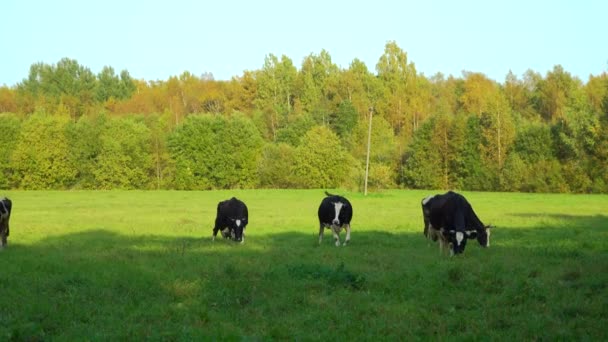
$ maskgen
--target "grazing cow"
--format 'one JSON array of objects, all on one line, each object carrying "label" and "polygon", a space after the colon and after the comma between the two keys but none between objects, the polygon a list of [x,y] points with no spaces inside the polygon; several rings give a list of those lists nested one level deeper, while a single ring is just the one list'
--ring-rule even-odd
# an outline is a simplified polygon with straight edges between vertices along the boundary
[{"label": "grazing cow", "polygon": [[11,215],[12,204],[11,200],[5,197],[5,198],[0,199],[0,249],[4,248],[7,244],[7,239],[10,233],[9,226],[10,215]]},{"label": "grazing cow", "polygon": [[330,194],[326,191],[325,193],[327,197],[324,198],[321,203],[318,210],[318,216],[320,225],[319,234],[319,244],[322,242],[324,227],[330,227],[334,237],[336,246],[340,246],[340,241],[339,234],[343,227],[346,229],[346,237],[344,243],[345,246],[349,243],[351,230],[350,224],[353,213],[352,207],[349,201],[344,197]]},{"label": "grazing cow", "polygon": [[428,196],[422,200],[422,205],[424,224],[424,235],[428,238],[434,241],[439,240],[440,249],[440,253],[445,249],[450,248],[451,255],[463,253],[468,239],[476,238],[482,247],[489,247],[490,243],[489,239],[491,226],[486,226],[482,223],[473,210],[469,202],[461,194],[450,191],[442,195],[434,195]]},{"label": "grazing cow", "polygon": [[245,229],[248,223],[248,209],[244,202],[241,201],[234,197],[233,198],[218,203],[217,209],[217,213],[215,221],[215,226],[213,229],[213,239],[214,241],[219,229],[223,237],[228,239],[232,239],[238,242],[244,243],[245,233]]}]

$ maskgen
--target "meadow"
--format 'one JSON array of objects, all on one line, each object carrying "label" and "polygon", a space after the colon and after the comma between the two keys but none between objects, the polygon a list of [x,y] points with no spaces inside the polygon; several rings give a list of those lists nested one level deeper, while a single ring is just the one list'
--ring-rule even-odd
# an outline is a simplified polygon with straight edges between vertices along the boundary
[{"label": "meadow", "polygon": [[[9,245],[0,254],[0,340],[31,341],[77,341],[300,340],[608,340],[608,195],[588,195],[463,192],[483,222],[494,224],[490,248],[484,249],[472,240],[461,257],[440,256],[438,246],[424,239],[420,201],[424,196],[441,191],[392,190],[367,195],[334,190],[350,199],[354,209],[351,245],[337,248],[328,230],[320,247],[317,242],[318,226],[316,212],[324,190],[229,190],[221,191],[5,191],[14,202]],[[248,204],[250,217],[244,245],[221,239],[210,241],[217,203],[234,195]]]}]

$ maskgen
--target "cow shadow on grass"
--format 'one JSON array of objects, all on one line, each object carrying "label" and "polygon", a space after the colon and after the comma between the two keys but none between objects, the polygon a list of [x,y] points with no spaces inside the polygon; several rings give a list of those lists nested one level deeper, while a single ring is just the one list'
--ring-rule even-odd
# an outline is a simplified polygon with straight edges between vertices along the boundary
[{"label": "cow shadow on grass", "polygon": [[[209,230],[203,236],[187,235],[178,236],[122,234],[104,228],[49,237],[31,245],[9,240],[9,247],[0,253],[0,282],[2,294],[0,339],[16,340],[79,339],[113,340],[246,339],[311,339],[366,336],[432,338],[449,336],[450,323],[434,324],[456,310],[464,310],[475,316],[475,307],[483,304],[474,294],[481,292],[503,310],[485,309],[484,317],[472,317],[487,325],[478,328],[497,332],[497,336],[519,336],[528,339],[544,335],[514,335],[518,330],[516,310],[503,308],[529,308],[539,316],[548,316],[541,324],[559,324],[565,321],[592,320],[604,309],[584,309],[574,306],[551,310],[543,309],[551,295],[540,295],[552,281],[564,287],[564,295],[580,299],[606,290],[607,277],[588,279],[582,269],[597,274],[608,274],[606,243],[608,220],[606,216],[544,215],[524,217],[540,221],[531,227],[499,226],[492,235],[492,246],[485,250],[471,240],[462,258],[439,257],[437,245],[425,239],[421,230],[415,232],[353,229],[351,245],[336,248],[328,231],[320,246],[315,230],[308,233],[286,231],[258,235],[253,231],[242,245],[221,238],[212,243]],[[457,297],[436,298],[437,290],[471,288],[476,288]],[[320,320],[332,327],[327,331],[310,331]],[[368,323],[364,328],[343,322],[357,322],[364,318]],[[594,332],[597,326],[581,323],[583,328]]]}]

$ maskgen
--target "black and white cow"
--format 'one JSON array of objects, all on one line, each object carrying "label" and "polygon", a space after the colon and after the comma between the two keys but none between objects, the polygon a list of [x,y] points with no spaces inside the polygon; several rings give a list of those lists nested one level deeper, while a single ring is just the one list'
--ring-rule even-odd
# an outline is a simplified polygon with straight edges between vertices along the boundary
[{"label": "black and white cow", "polygon": [[490,243],[490,230],[491,226],[484,225],[475,213],[470,204],[461,194],[450,191],[441,195],[432,195],[428,196],[422,200],[422,205],[424,224],[424,235],[428,238],[434,241],[439,241],[440,248],[440,252],[449,247],[452,254],[459,254],[464,252],[466,245],[468,239],[476,238],[482,247],[489,247]]},{"label": "black and white cow", "polygon": [[12,204],[11,200],[5,197],[5,198],[0,199],[0,249],[4,248],[7,244],[7,239],[10,233],[9,226],[10,215],[11,215]]},{"label": "black and white cow", "polygon": [[232,239],[238,242],[244,243],[245,237],[245,229],[248,223],[248,209],[244,202],[241,201],[234,197],[231,198],[231,199],[219,202],[217,208],[217,213],[215,221],[215,226],[213,229],[213,239],[214,241],[218,231],[221,231],[222,236],[228,239]]},{"label": "black and white cow", "polygon": [[318,210],[318,216],[320,225],[319,232],[319,244],[321,244],[325,227],[331,228],[335,241],[335,246],[340,246],[340,241],[339,234],[344,227],[346,230],[346,237],[344,243],[345,246],[349,243],[351,230],[350,223],[352,218],[353,212],[352,206],[348,200],[341,196],[331,194],[326,191],[325,193],[327,197],[324,198],[321,203]]}]

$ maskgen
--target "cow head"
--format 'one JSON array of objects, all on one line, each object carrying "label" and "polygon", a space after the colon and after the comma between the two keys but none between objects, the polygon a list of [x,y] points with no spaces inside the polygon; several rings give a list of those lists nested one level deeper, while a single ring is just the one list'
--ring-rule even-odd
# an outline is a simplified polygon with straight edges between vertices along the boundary
[{"label": "cow head", "polygon": [[484,226],[483,230],[479,230],[477,233],[477,239],[479,244],[483,247],[488,247],[490,246],[490,242],[491,228],[493,228],[493,226],[489,225],[485,226]]},{"label": "cow head", "polygon": [[467,241],[468,240],[466,232],[454,231],[450,231],[449,236],[450,234],[450,240],[452,247],[452,251],[454,255],[463,253],[465,249]]},{"label": "cow head", "polygon": [[243,242],[243,233],[246,226],[248,222],[246,217],[242,218],[229,218],[230,222],[231,237],[236,241],[239,242]]}]

